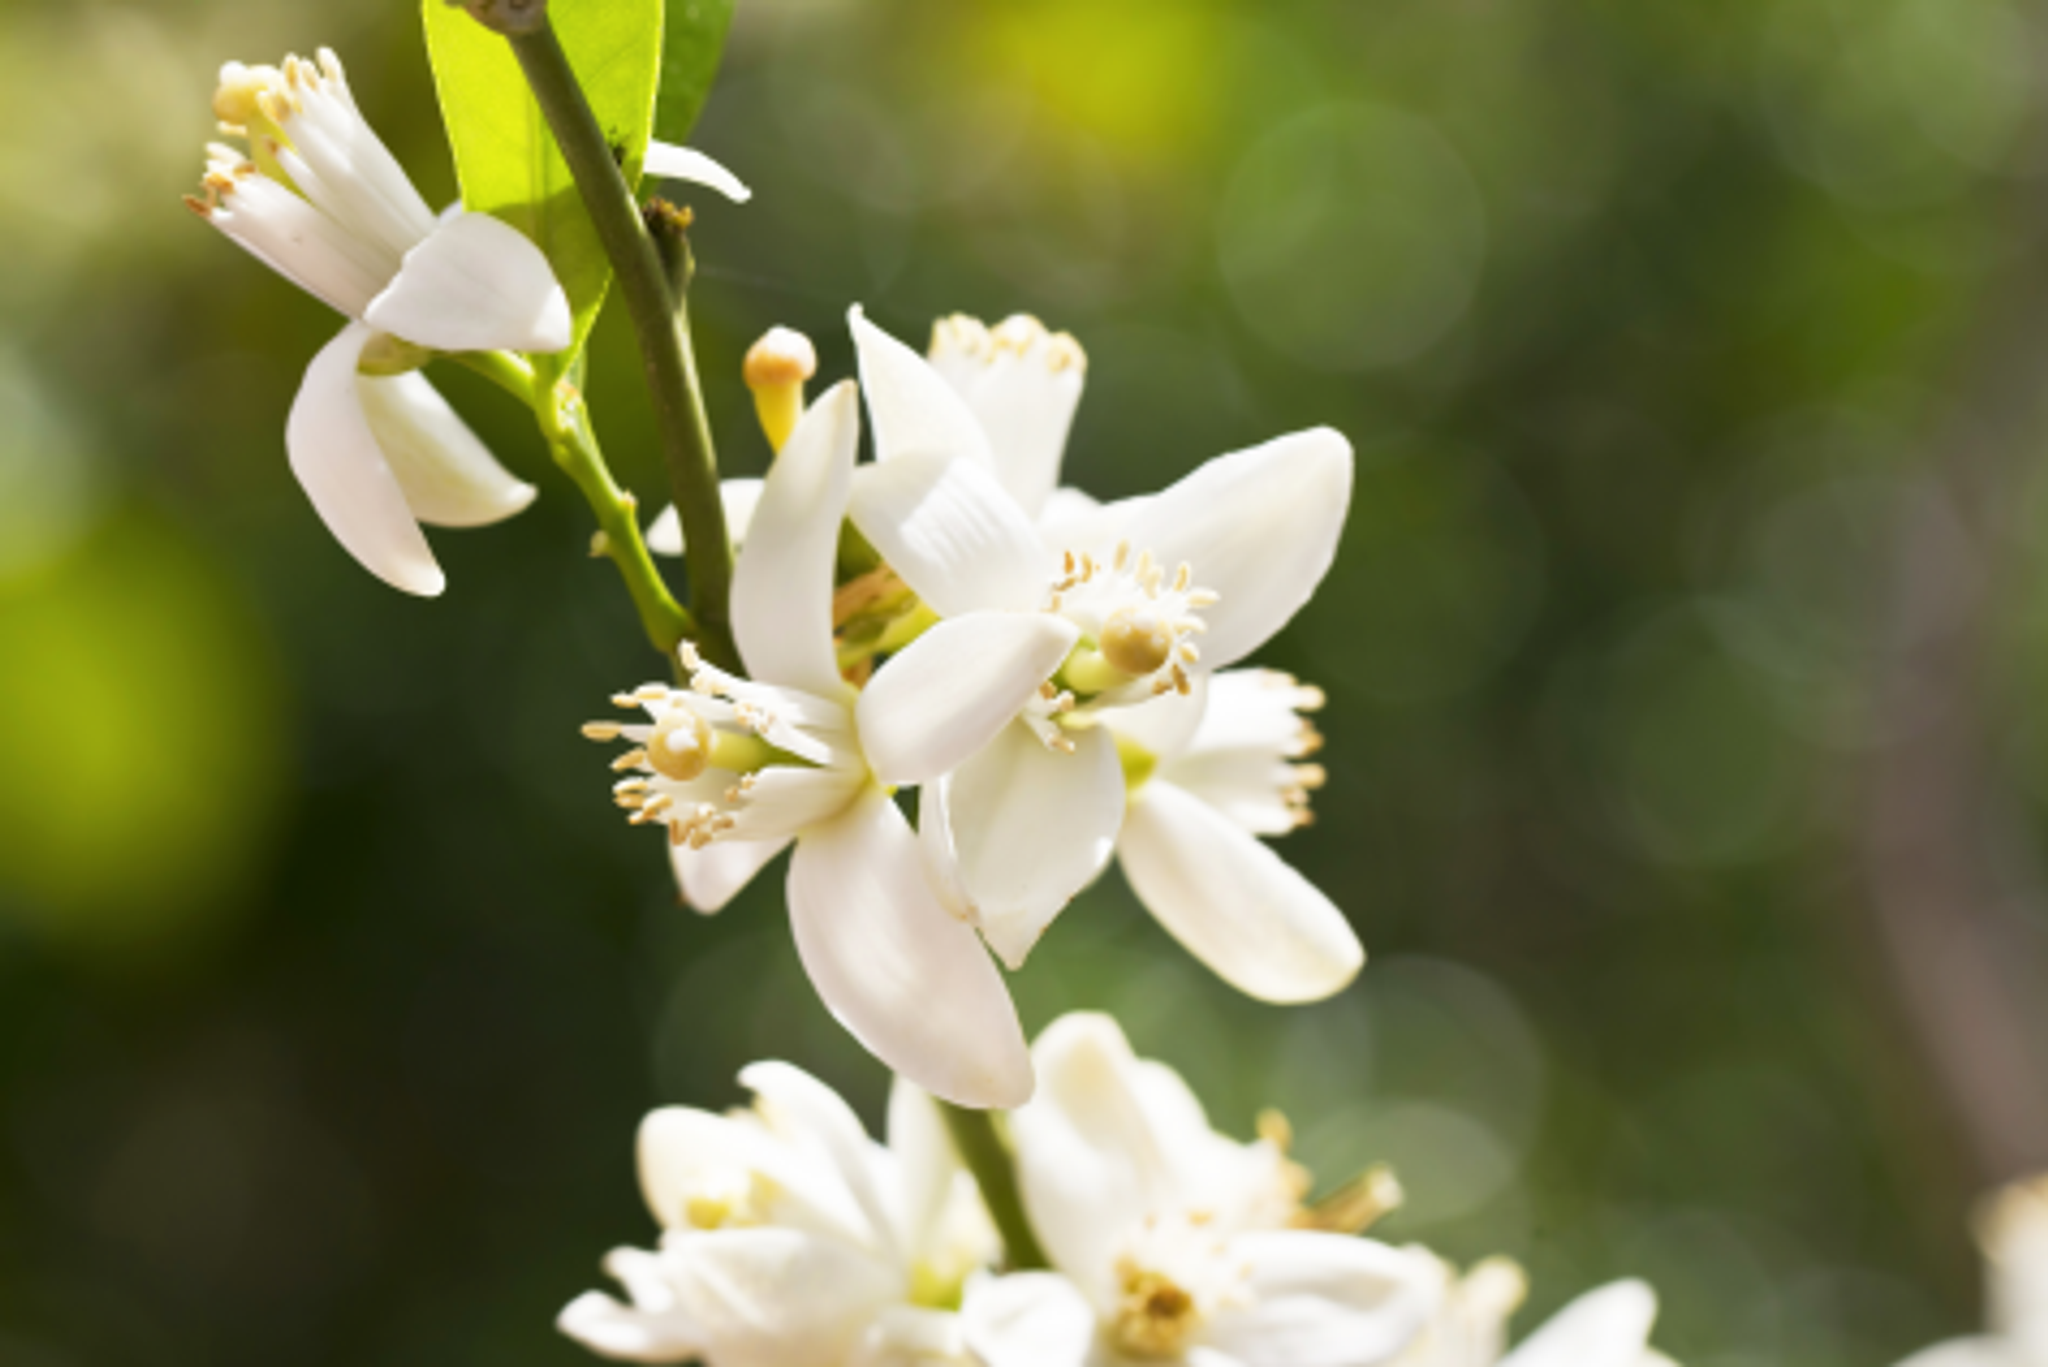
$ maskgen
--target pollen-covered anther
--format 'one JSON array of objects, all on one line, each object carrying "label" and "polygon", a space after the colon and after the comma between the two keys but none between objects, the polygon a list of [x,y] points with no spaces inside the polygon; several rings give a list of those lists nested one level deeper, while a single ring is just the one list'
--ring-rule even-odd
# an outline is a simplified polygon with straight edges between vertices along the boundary
[{"label": "pollen-covered anther", "polygon": [[1201,1328],[1202,1314],[1195,1297],[1166,1274],[1125,1261],[1117,1265],[1118,1302],[1108,1327],[1108,1337],[1115,1348],[1132,1357],[1159,1359],[1180,1357]]}]

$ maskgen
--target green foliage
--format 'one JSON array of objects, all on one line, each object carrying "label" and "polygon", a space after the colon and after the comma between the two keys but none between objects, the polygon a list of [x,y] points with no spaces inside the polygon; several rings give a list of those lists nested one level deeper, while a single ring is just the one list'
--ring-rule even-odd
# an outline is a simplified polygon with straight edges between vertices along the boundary
[{"label": "green foliage", "polygon": [[660,89],[654,124],[656,136],[667,142],[684,143],[696,123],[718,69],[733,14],[734,0],[666,0],[666,40],[660,75]]},{"label": "green foliage", "polygon": [[[613,272],[564,160],[529,89],[509,43],[443,0],[422,0],[428,48],[465,207],[495,215],[527,234],[544,249],[569,296],[576,337],[568,352],[549,360],[554,367],[567,368],[580,350],[601,307]],[[553,23],[594,113],[630,184],[637,185],[652,126],[662,47],[663,0],[584,0],[553,6]]]}]

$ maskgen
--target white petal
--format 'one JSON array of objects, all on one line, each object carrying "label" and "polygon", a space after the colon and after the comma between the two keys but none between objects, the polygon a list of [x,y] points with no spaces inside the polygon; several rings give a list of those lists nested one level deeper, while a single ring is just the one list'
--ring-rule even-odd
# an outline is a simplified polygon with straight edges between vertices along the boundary
[{"label": "white petal", "polygon": [[1564,1307],[1505,1358],[1501,1367],[1637,1367],[1645,1352],[1657,1307],[1654,1293],[1644,1282],[1625,1279],[1588,1292]]},{"label": "white petal", "polygon": [[979,1367],[969,1355],[957,1314],[901,1304],[884,1308],[871,1326],[847,1367]]},{"label": "white petal", "polygon": [[742,658],[755,679],[831,699],[849,691],[838,670],[833,643],[832,600],[837,549],[859,433],[857,388],[842,381],[806,410],[768,475],[751,522],[751,535],[736,564],[731,596],[733,630]]},{"label": "white petal", "polygon": [[972,925],[978,922],[978,916],[960,866],[950,822],[950,774],[918,788],[917,832],[922,864],[930,888],[949,914]]},{"label": "white petal", "polygon": [[947,819],[958,877],[985,938],[1007,964],[1017,968],[1057,913],[1104,870],[1124,820],[1125,796],[1122,772],[1112,737],[1100,727],[1073,733],[1073,754],[1051,751],[1022,723],[1008,726],[955,772],[946,787]]},{"label": "white petal", "polygon": [[316,356],[306,373],[288,418],[286,440],[291,468],[330,531],[359,563],[398,589],[421,596],[438,596],[446,582],[363,410],[357,378],[357,363],[374,330],[360,324],[350,324]]},{"label": "white petal", "polygon": [[643,1363],[680,1363],[699,1357],[704,1346],[695,1325],[679,1312],[652,1312],[625,1305],[600,1292],[588,1292],[571,1303],[557,1316],[556,1328],[592,1352],[614,1360]]},{"label": "white petal", "polygon": [[956,616],[972,610],[1035,611],[1044,606],[1054,564],[1025,515],[988,470],[967,460],[922,454],[862,468],[855,479],[849,511],[855,524],[896,572],[941,616]]},{"label": "white petal", "polygon": [[411,372],[393,377],[357,376],[359,399],[369,425],[417,520],[431,525],[453,527],[490,525],[516,514],[531,503],[538,490],[508,473],[421,373]]},{"label": "white petal", "polygon": [[668,1106],[649,1112],[640,1123],[636,1138],[637,1167],[642,1196],[657,1223],[666,1229],[690,1227],[686,1208],[699,1173],[726,1168],[747,1171],[757,1167],[764,1144],[758,1128],[734,1118],[686,1107]]},{"label": "white petal", "polygon": [[986,1367],[1092,1367],[1099,1362],[1095,1314],[1086,1297],[1068,1281],[1057,1274],[1040,1272],[980,1278],[970,1284],[960,1312],[968,1345]]},{"label": "white petal", "polygon": [[876,775],[887,786],[926,783],[961,765],[1009,723],[1058,668],[1079,637],[1079,629],[1065,619],[1044,613],[972,612],[937,623],[882,666],[861,694],[857,710],[861,744]]},{"label": "white petal", "polygon": [[505,350],[551,353],[567,348],[572,336],[569,303],[541,249],[513,227],[487,214],[466,213],[441,221],[426,239],[407,253],[397,277],[370,304],[363,318],[375,327],[415,343],[444,351]]},{"label": "white petal", "polygon": [[986,435],[965,402],[923,356],[868,322],[858,305],[849,310],[848,322],[856,345],[860,374],[873,425],[876,459],[885,462],[908,456],[957,457],[971,460],[986,470],[993,470],[993,457]]},{"label": "white petal", "polygon": [[792,1064],[771,1061],[751,1064],[740,1073],[740,1081],[758,1096],[756,1108],[773,1130],[790,1136],[831,1166],[839,1182],[851,1196],[865,1218],[871,1249],[892,1264],[901,1262],[896,1224],[877,1178],[877,1150],[849,1105],[831,1088]]},{"label": "white petal", "polygon": [[1053,1264],[1094,1294],[1106,1291],[1126,1242],[1148,1215],[1175,1211],[1177,1190],[1171,1156],[1163,1150],[1141,1093],[1138,1061],[1114,1019],[1098,1013],[1076,1012],[1059,1018],[1034,1041],[1032,1056],[1040,1087],[1032,1103],[1011,1116],[1021,1193],[1032,1224]]},{"label": "white petal", "polygon": [[799,1134],[785,1135],[771,1129],[751,1110],[719,1115],[684,1107],[663,1107],[647,1115],[639,1129],[637,1151],[641,1190],[651,1212],[666,1230],[687,1232],[696,1226],[690,1215],[693,1198],[710,1195],[716,1200],[742,1192],[760,1208],[751,1213],[763,1223],[809,1233],[851,1247],[874,1248],[870,1221],[826,1154]]},{"label": "white petal", "polygon": [[973,1107],[1014,1107],[1027,1099],[1033,1087],[1029,1057],[1006,986],[972,930],[947,914],[927,886],[914,837],[902,815],[879,789],[873,789],[840,818],[803,834],[793,859],[787,891],[800,959],[828,1007],[845,1027],[882,1061],[942,1099]]},{"label": "white petal", "polygon": [[[1229,1257],[1248,1263],[1247,1304],[1222,1310],[1210,1327],[1209,1342],[1250,1367],[1373,1367],[1394,1357],[1418,1336],[1434,1310],[1440,1283],[1422,1253],[1336,1234],[1287,1231],[1241,1235],[1229,1244]],[[1593,1361],[1575,1362],[1572,1367],[1595,1367]]]},{"label": "white petal", "polygon": [[1192,675],[1190,690],[1186,693],[1173,690],[1136,705],[1109,709],[1103,715],[1103,720],[1118,737],[1132,742],[1158,761],[1168,761],[1183,750],[1202,724],[1208,704],[1210,677],[1205,671]]},{"label": "white petal", "polygon": [[2036,1360],[2048,1361],[2048,1177],[2038,1177],[2008,1185],[1983,1204],[1976,1217],[1976,1230],[1985,1255],[1987,1279],[1988,1328],[2010,1340],[2018,1353]]},{"label": "white petal", "polygon": [[900,1297],[895,1270],[843,1245],[784,1229],[758,1228],[674,1237],[668,1245],[679,1304],[700,1326],[706,1339],[705,1359],[725,1367],[809,1367],[846,1360],[880,1310]]},{"label": "white petal", "polygon": [[1163,565],[1191,564],[1195,583],[1221,594],[1221,601],[1202,613],[1209,629],[1200,642],[1204,666],[1218,670],[1240,659],[1272,636],[1306,603],[1332,563],[1348,509],[1354,460],[1349,442],[1334,430],[1318,427],[1212,460],[1138,509],[1127,532],[1133,548],[1148,548]]},{"label": "white petal", "polygon": [[648,144],[643,165],[644,174],[662,179],[679,180],[711,188],[735,203],[746,203],[751,197],[752,191],[733,173],[708,155],[690,148],[654,140]]},{"label": "white petal", "polygon": [[1056,490],[1038,517],[1037,524],[1044,542],[1054,550],[1079,552],[1112,553],[1118,543],[1128,539],[1129,527],[1139,514],[1153,502],[1157,495],[1143,495],[1103,505],[1076,488],[1061,488]]},{"label": "white petal", "polygon": [[[764,485],[764,480],[750,476],[723,480],[720,489],[729,543],[736,549],[743,546]],[[679,513],[674,505],[668,505],[648,526],[644,537],[649,550],[657,554],[680,557],[685,552],[685,540]]]},{"label": "white petal", "polygon": [[707,915],[720,911],[750,880],[788,844],[787,840],[746,841],[727,839],[713,842],[699,849],[686,844],[670,846],[671,862],[683,899],[694,910]]},{"label": "white petal", "polygon": [[[1071,425],[1083,388],[1086,366],[1071,339],[1053,337],[1033,323],[1024,346],[994,346],[988,362],[970,377],[964,396],[993,448],[997,475],[1027,513],[1038,517],[1056,486]],[[997,335],[1023,336],[1007,323]]]},{"label": "white petal", "polygon": [[1344,916],[1326,897],[1269,848],[1208,804],[1163,780],[1155,779],[1142,790],[1125,823],[1120,856],[1127,878],[1148,909],[1188,950],[1235,987],[1259,999],[1283,1004],[1320,1000],[1346,987],[1364,963],[1364,951]]},{"label": "white petal", "polygon": [[929,1094],[900,1076],[893,1078],[887,1108],[887,1147],[897,1160],[901,1193],[903,1243],[913,1259],[927,1257],[934,1249],[935,1236],[962,1167],[938,1108]]}]

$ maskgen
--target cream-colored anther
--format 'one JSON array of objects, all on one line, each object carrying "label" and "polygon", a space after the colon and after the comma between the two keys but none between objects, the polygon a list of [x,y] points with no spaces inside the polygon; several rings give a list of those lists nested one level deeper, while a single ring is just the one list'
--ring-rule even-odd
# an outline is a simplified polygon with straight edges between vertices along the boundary
[{"label": "cream-colored anther", "polygon": [[805,335],[787,327],[775,326],[754,343],[746,355],[743,366],[743,379],[753,394],[758,418],[772,448],[779,453],[804,411],[804,385],[817,371],[816,349]]},{"label": "cream-colored anther", "polygon": [[646,763],[658,774],[681,783],[697,779],[709,767],[714,739],[711,728],[704,718],[688,708],[680,708],[659,720],[646,744]]},{"label": "cream-colored anther", "polygon": [[1100,634],[1099,647],[1104,658],[1120,672],[1135,677],[1150,675],[1169,663],[1179,637],[1167,615],[1152,606],[1129,606],[1117,610],[1109,616]]},{"label": "cream-colored anther", "polygon": [[221,123],[243,129],[262,117],[262,105],[265,95],[283,91],[286,85],[284,73],[277,67],[266,65],[251,66],[231,61],[222,66],[212,104],[213,113]]},{"label": "cream-colored anther", "polygon": [[1193,1295],[1164,1274],[1126,1262],[1118,1267],[1119,1297],[1107,1334],[1112,1345],[1128,1356],[1141,1359],[1168,1359],[1181,1357],[1200,1327],[1202,1315]]}]

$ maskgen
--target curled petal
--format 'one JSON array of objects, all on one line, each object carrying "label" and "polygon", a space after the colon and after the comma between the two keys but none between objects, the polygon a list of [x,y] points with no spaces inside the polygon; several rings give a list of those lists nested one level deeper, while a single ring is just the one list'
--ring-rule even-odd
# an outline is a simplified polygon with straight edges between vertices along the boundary
[{"label": "curled petal", "polygon": [[1128,879],[1149,910],[1189,951],[1235,987],[1261,1000],[1287,1004],[1320,1000],[1346,987],[1364,963],[1364,950],[1342,913],[1326,897],[1268,847],[1213,807],[1167,781],[1155,779],[1146,786],[1126,821],[1119,856]]},{"label": "curled petal", "polygon": [[677,1309],[657,1310],[622,1303],[600,1292],[589,1292],[573,1301],[556,1319],[557,1330],[594,1353],[618,1361],[642,1363],[682,1363],[699,1357],[704,1347],[696,1326]]},{"label": "curled petal", "polygon": [[407,253],[397,277],[368,306],[363,319],[378,329],[423,346],[450,352],[500,350],[549,353],[564,350],[573,338],[568,299],[540,248],[513,227],[489,215],[470,212],[442,218],[430,235]]},{"label": "curled petal", "polygon": [[508,473],[422,374],[413,372],[391,377],[357,376],[357,391],[364,415],[417,520],[433,526],[470,527],[492,524],[516,514],[531,503],[538,490]]},{"label": "curled petal", "polygon": [[[765,483],[759,478],[741,477],[722,480],[720,490],[729,542],[737,549],[743,546]],[[681,556],[685,550],[685,540],[678,509],[670,504],[649,524],[644,539],[650,551],[660,555]]]},{"label": "curled petal", "polygon": [[[1245,1234],[1232,1241],[1229,1255],[1248,1267],[1246,1304],[1221,1311],[1208,1334],[1210,1343],[1247,1367],[1375,1367],[1392,1359],[1416,1339],[1434,1310],[1441,1287],[1425,1253],[1335,1234],[1287,1231]],[[1607,1363],[1574,1358],[1571,1367],[1607,1367]]]},{"label": "curled petal", "polygon": [[706,915],[718,912],[751,881],[753,877],[789,843],[786,838],[755,841],[717,840],[699,849],[686,844],[671,846],[671,862],[683,899],[693,909]]},{"label": "curled petal", "polygon": [[1350,443],[1336,431],[1319,427],[1214,459],[1135,510],[1124,533],[1134,547],[1147,547],[1164,564],[1190,563],[1196,582],[1220,594],[1220,601],[1202,613],[1209,629],[1200,642],[1204,666],[1218,670],[1244,657],[1278,631],[1306,603],[1332,563],[1348,509],[1354,460]]},{"label": "curled petal", "polygon": [[887,785],[928,783],[963,763],[1008,724],[1053,674],[1078,639],[1079,629],[1067,620],[1044,613],[978,612],[940,622],[888,661],[862,691],[857,711],[862,746],[876,775]]},{"label": "curled petal", "polygon": [[950,617],[977,610],[1031,612],[1043,607],[1054,566],[1028,519],[987,469],[963,459],[919,454],[860,469],[848,510],[855,524],[902,579],[940,615]]},{"label": "curled petal", "polygon": [[690,148],[656,140],[649,143],[643,164],[643,174],[663,179],[679,180],[711,188],[735,203],[746,203],[751,197],[752,191],[732,172],[708,155]]},{"label": "curled petal", "polygon": [[904,817],[879,789],[873,789],[840,817],[802,835],[793,859],[789,882],[790,911],[800,958],[827,1006],[845,1027],[884,1063],[941,1098],[972,1107],[1015,1107],[1032,1091],[1030,1060],[1007,988],[972,930],[948,914],[927,885],[916,843]]},{"label": "curled petal", "polygon": [[965,458],[992,472],[994,463],[987,437],[966,403],[924,357],[869,322],[858,305],[850,309],[848,319],[856,347],[862,386],[866,392],[878,461],[888,462],[904,456]]},{"label": "curled petal", "polygon": [[757,1110],[773,1130],[788,1136],[826,1163],[858,1207],[866,1223],[870,1250],[888,1260],[901,1262],[896,1227],[877,1176],[876,1148],[849,1105],[833,1090],[804,1071],[786,1063],[770,1061],[749,1065],[740,1073],[740,1081],[757,1095]]},{"label": "curled petal", "polygon": [[331,533],[360,564],[396,588],[421,596],[437,596],[446,582],[364,411],[357,376],[358,361],[374,330],[361,324],[350,324],[316,356],[306,373],[288,418],[286,441],[291,469]]},{"label": "curled petal", "polygon": [[1012,723],[956,771],[946,786],[947,824],[958,882],[988,943],[1011,968],[1019,967],[1051,921],[1107,864],[1124,820],[1124,783],[1113,739],[1100,727],[1074,733],[1071,755],[1049,750],[1025,725]]},{"label": "curled petal", "polygon": [[734,636],[753,678],[831,699],[847,693],[834,653],[832,611],[835,560],[859,433],[857,388],[848,380],[828,391],[804,413],[768,475],[751,521],[751,534],[735,568],[731,602]]}]

